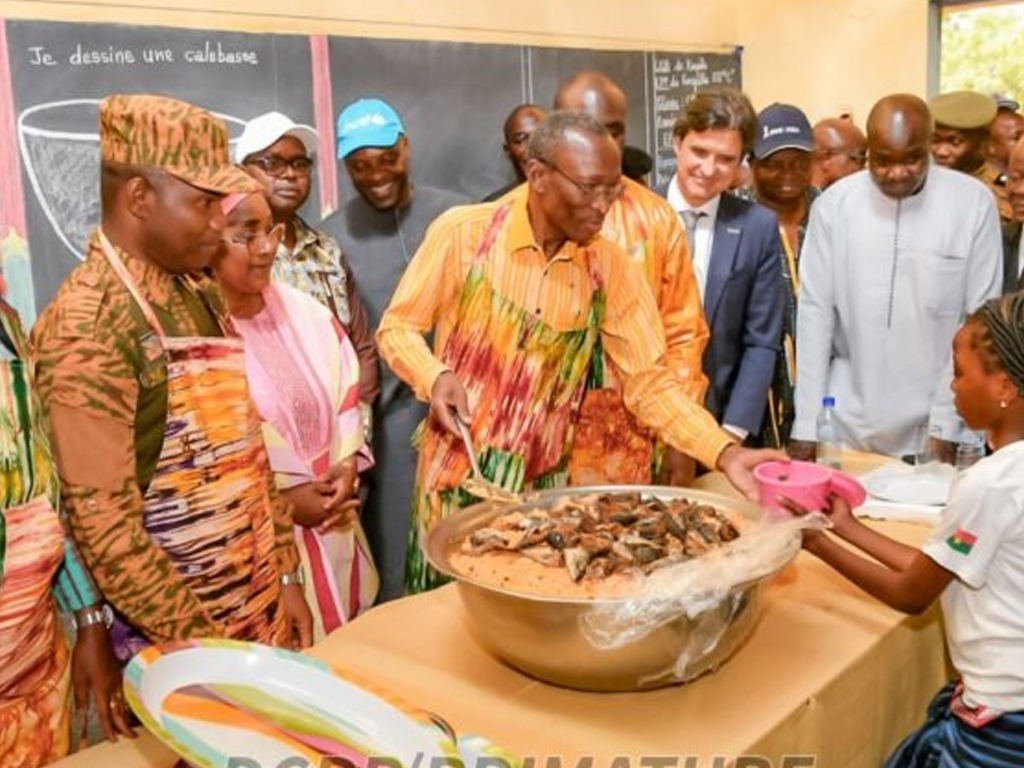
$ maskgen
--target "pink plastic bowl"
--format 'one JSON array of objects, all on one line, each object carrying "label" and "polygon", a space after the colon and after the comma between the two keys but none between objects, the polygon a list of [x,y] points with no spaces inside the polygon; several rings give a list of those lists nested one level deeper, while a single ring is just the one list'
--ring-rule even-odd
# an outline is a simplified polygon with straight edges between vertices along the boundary
[{"label": "pink plastic bowl", "polygon": [[787,497],[809,510],[822,510],[827,508],[829,495],[834,492],[844,499],[854,508],[863,504],[866,498],[866,492],[863,486],[852,476],[819,464],[799,461],[788,462],[766,462],[754,467],[753,474],[759,489],[759,502],[768,509],[783,509],[777,498],[781,496]]}]

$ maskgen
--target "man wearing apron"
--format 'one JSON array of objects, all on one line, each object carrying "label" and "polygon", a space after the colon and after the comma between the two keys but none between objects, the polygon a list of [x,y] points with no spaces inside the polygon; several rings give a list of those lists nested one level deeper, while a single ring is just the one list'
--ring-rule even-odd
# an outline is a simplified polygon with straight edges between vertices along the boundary
[{"label": "man wearing apron", "polygon": [[[611,203],[601,231],[602,237],[623,248],[635,266],[641,269],[655,299],[666,338],[665,364],[682,380],[691,399],[703,404],[708,382],[701,362],[710,337],[686,235],[675,211],[661,195],[624,176],[621,196]],[[618,375],[597,344],[575,430],[577,437],[569,463],[569,485],[616,484],[650,484],[656,466],[660,470],[658,480],[668,485],[690,485],[695,468],[692,458],[655,444],[649,431],[640,427],[624,405]],[[603,123],[623,153],[626,147],[627,96],[619,85],[603,73],[583,70],[561,83],[554,99],[554,109],[585,111]]]},{"label": "man wearing apron", "polygon": [[84,568],[59,516],[59,493],[40,403],[33,388],[32,365],[27,341],[15,311],[0,298],[0,757],[5,768],[35,768],[65,755],[69,748],[72,663],[55,607],[75,615],[78,627],[74,658],[76,695],[82,709],[92,696],[107,738],[129,734],[120,687],[120,675],[110,650],[109,638],[99,608],[100,596]]},{"label": "man wearing apron", "polygon": [[224,220],[219,200],[227,193],[258,191],[257,183],[228,161],[228,135],[222,123],[204,110],[174,99],[145,95],[114,95],[100,103],[102,225],[90,240],[86,260],[71,273],[34,329],[40,394],[48,409],[63,498],[75,539],[104,597],[115,611],[114,639],[122,659],[145,644],[194,637],[223,637],[277,645],[310,644],[311,618],[303,597],[289,509],[274,489],[260,433],[259,418],[246,389],[241,340],[233,335],[219,294],[210,279],[199,274],[218,249]]},{"label": "man wearing apron", "polygon": [[[432,409],[422,431],[407,583],[410,592],[434,587],[440,579],[423,561],[420,545],[429,526],[472,499],[458,488],[470,469],[455,419],[468,423],[486,477],[512,491],[565,485],[574,427],[596,344],[623,375],[623,399],[632,414],[668,444],[711,467],[721,469],[741,491],[753,495],[752,467],[761,461],[784,456],[775,452],[741,449],[687,393],[685,384],[665,363],[666,341],[651,290],[621,249],[599,236],[608,208],[621,194],[620,152],[604,125],[585,113],[556,112],[531,137],[527,185],[499,202],[453,209],[436,220],[403,277],[378,331],[378,343],[388,363]],[[422,334],[434,330],[433,352]]]}]

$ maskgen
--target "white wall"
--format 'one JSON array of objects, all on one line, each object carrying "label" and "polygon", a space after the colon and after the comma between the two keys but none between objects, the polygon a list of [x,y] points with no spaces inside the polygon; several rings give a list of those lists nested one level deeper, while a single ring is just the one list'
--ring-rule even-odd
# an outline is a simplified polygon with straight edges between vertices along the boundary
[{"label": "white wall", "polygon": [[519,0],[509,3],[486,0],[288,0],[175,0],[173,10],[167,0],[98,0],[57,4],[0,1],[0,16],[283,32],[337,34],[618,48],[711,49],[739,44],[744,46],[745,88],[758,108],[778,99],[800,105],[814,118],[849,110],[862,122],[871,104],[883,94],[901,90],[926,94],[928,0]]}]

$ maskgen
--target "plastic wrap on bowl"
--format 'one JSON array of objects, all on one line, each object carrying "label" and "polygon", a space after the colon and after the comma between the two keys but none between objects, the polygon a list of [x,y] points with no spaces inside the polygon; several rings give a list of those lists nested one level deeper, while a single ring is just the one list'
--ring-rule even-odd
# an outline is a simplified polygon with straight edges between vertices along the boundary
[{"label": "plastic wrap on bowl", "polygon": [[456,571],[449,560],[453,549],[466,535],[511,509],[507,506],[487,503],[461,510],[431,529],[426,542],[426,556],[434,567],[457,580],[469,630],[482,646],[502,661],[543,681],[586,690],[636,690],[683,682],[715,668],[739,648],[753,630],[760,612],[762,583],[798,553],[803,525],[815,524],[796,520],[768,526],[761,509],[752,503],[698,490],[650,486],[608,486],[564,489],[535,493],[521,508],[553,506],[569,496],[599,493],[636,493],[665,500],[689,499],[745,519],[744,534],[720,550],[647,576],[639,591],[626,597],[544,597],[485,584]]},{"label": "plastic wrap on bowl", "polygon": [[779,570],[795,557],[800,547],[800,529],[819,525],[817,518],[802,518],[778,522],[764,522],[744,532],[741,537],[698,558],[660,569],[645,579],[641,591],[634,597],[614,602],[597,603],[580,617],[582,633],[596,649],[611,650],[638,641],[659,628],[683,618],[691,623],[687,641],[673,664],[650,675],[650,679],[673,679],[684,681],[694,677],[694,666],[714,652],[742,604],[737,589],[757,582]]}]

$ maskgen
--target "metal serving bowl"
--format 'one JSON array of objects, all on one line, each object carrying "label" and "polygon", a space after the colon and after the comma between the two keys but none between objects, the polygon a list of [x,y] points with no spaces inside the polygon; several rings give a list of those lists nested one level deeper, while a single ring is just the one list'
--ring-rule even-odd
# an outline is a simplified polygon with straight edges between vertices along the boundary
[{"label": "metal serving bowl", "polygon": [[[425,545],[426,558],[434,568],[457,581],[470,631],[485,649],[502,661],[538,679],[566,687],[594,691],[628,691],[655,688],[685,682],[718,667],[742,645],[752,631],[760,614],[762,583],[771,573],[738,585],[718,605],[692,619],[681,615],[633,642],[608,650],[597,648],[585,637],[580,618],[598,604],[622,602],[627,597],[606,600],[540,597],[479,583],[453,570],[449,556],[469,532],[510,511],[552,506],[565,497],[591,493],[635,492],[668,500],[682,497],[757,521],[763,512],[754,504],[699,490],[651,486],[593,486],[532,493],[520,506],[486,502],[458,511],[429,530]],[[697,657],[691,657],[681,677],[670,673],[701,622],[707,623],[723,622],[726,626],[717,643]]]}]

